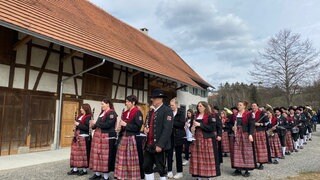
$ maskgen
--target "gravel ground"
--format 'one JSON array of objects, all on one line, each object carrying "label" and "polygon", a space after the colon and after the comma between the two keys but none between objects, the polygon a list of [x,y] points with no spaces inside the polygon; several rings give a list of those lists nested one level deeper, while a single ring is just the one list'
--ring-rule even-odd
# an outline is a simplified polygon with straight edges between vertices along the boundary
[{"label": "gravel ground", "polygon": [[[240,177],[236,177],[230,176],[234,169],[231,169],[230,161],[229,157],[224,157],[224,162],[221,166],[222,174],[221,176],[213,179],[224,180],[230,180],[235,179],[239,180],[244,179],[287,179],[287,177],[296,176],[302,172],[320,172],[320,131],[313,133],[313,141],[308,141],[308,143],[303,150],[301,150],[297,153],[287,156],[285,160],[280,160],[280,163],[277,165],[269,164],[265,165],[265,170],[255,170],[251,172],[251,176],[248,178]],[[41,180],[45,179],[47,180],[52,179],[57,180],[80,179],[78,180],[87,179],[93,174],[90,171],[89,174],[81,177],[77,176],[69,176],[66,174],[69,169],[69,162],[70,161],[66,160],[55,162],[15,169],[7,170],[0,171],[0,179],[6,179],[10,180],[13,179],[32,180],[37,179]],[[192,179],[188,172],[189,166],[184,166],[184,179]],[[318,125],[318,130],[320,127]]]}]

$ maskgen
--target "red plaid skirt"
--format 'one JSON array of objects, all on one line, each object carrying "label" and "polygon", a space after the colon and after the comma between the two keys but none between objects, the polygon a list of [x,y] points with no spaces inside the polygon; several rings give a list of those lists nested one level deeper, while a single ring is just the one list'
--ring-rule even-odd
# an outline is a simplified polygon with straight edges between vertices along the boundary
[{"label": "red plaid skirt", "polygon": [[117,152],[115,169],[114,176],[118,179],[128,180],[129,179],[133,180],[137,180],[141,179],[139,162],[139,158],[138,154],[136,141],[135,136],[126,136],[124,135],[121,140]]},{"label": "red plaid skirt", "polygon": [[105,172],[103,173],[109,172],[109,158],[113,158],[109,156],[110,147],[109,142],[109,134],[107,133],[101,133],[101,131],[100,129],[96,129],[94,133],[91,146],[90,161],[89,167],[95,172]]},{"label": "red plaid skirt", "polygon": [[292,152],[294,149],[293,141],[292,138],[291,131],[287,131],[286,134],[286,144],[287,150]]},{"label": "red plaid skirt", "polygon": [[256,131],[254,135],[254,139],[255,151],[256,159],[258,163],[268,163],[268,150],[267,139],[266,132],[264,131]]},{"label": "red plaid skirt", "polygon": [[196,139],[191,145],[191,153],[192,155],[190,159],[190,164],[189,171],[193,176],[208,177],[213,177],[217,176],[215,159],[215,155],[213,147],[213,139],[211,138],[205,138],[204,139],[202,130],[198,128],[196,131],[195,135],[195,139]]},{"label": "red plaid skirt", "polygon": [[222,145],[222,152],[224,153],[228,153],[230,152],[230,148],[229,137],[228,132],[223,132],[222,135],[221,143]]},{"label": "red plaid skirt", "polygon": [[248,132],[244,132],[242,131],[242,127],[237,127],[237,131],[235,137],[231,156],[233,156],[232,159],[232,163],[233,161],[232,167],[238,169],[243,169],[250,170],[255,168],[256,166],[255,157],[254,152],[253,145],[249,140],[249,136]]},{"label": "red plaid skirt", "polygon": [[70,163],[70,167],[86,168],[88,167],[88,163],[86,146],[86,142],[85,137],[80,136],[76,136],[77,140],[76,142],[72,141],[71,148]]},{"label": "red plaid skirt", "polygon": [[278,134],[279,133],[274,133],[274,136],[269,136],[269,141],[271,153],[271,157],[274,158],[279,158],[283,156],[281,149],[281,145],[280,140]]}]

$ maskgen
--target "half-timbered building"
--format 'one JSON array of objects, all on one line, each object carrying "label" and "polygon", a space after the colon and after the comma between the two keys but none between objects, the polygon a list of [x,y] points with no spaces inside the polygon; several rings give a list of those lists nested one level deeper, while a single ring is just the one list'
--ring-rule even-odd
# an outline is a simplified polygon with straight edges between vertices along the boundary
[{"label": "half-timbered building", "polygon": [[132,27],[115,18],[106,12],[87,1],[46,1],[30,0],[26,1],[0,0],[0,155],[6,155],[52,149],[69,146],[73,135],[73,127],[74,115],[82,103],[88,103],[96,109],[96,117],[100,109],[100,101],[104,98],[108,98],[115,102],[116,111],[120,114],[124,106],[125,96],[135,94],[141,103],[141,107],[145,114],[148,109],[148,96],[153,88],[162,88],[170,98],[177,96],[182,108],[193,108],[198,101],[207,99],[207,89],[210,85],[205,81],[177,55],[175,51],[160,43],[139,30]]}]

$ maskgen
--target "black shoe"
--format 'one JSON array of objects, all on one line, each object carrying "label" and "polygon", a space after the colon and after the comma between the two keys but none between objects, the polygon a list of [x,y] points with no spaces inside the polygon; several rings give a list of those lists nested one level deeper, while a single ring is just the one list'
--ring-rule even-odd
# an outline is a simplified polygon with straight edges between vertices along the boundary
[{"label": "black shoe", "polygon": [[93,176],[88,179],[91,180],[100,180],[102,176],[100,174],[99,176],[95,174]]},{"label": "black shoe", "polygon": [[281,156],[283,157],[280,157],[280,159],[285,159],[285,156]]},{"label": "black shoe", "polygon": [[309,140],[310,141],[312,141],[311,137]]},{"label": "black shoe", "polygon": [[305,142],[302,144],[307,145],[307,142]]},{"label": "black shoe", "polygon": [[88,174],[88,172],[86,171],[80,170],[78,174],[78,176],[82,176]]},{"label": "black shoe", "polygon": [[274,164],[279,164],[278,160],[274,160],[273,163]]},{"label": "black shoe", "polygon": [[285,155],[291,155],[291,153],[289,152],[285,152]]},{"label": "black shoe", "polygon": [[66,174],[71,175],[76,175],[80,172],[78,171],[74,171],[72,168],[71,171],[70,171]]},{"label": "black shoe", "polygon": [[304,147],[302,146],[300,146],[300,149],[304,149]]},{"label": "black shoe", "polygon": [[239,170],[235,170],[232,174],[232,176],[237,176],[242,175],[241,171]]},{"label": "black shoe", "polygon": [[224,157],[228,157],[228,154],[226,153],[224,153]]},{"label": "black shoe", "polygon": [[259,170],[263,170],[264,168],[263,164],[260,164],[257,169]]},{"label": "black shoe", "polygon": [[245,177],[249,177],[250,175],[251,174],[247,171],[242,175]]},{"label": "black shoe", "polygon": [[295,149],[294,152],[299,152],[299,150],[297,149]]}]

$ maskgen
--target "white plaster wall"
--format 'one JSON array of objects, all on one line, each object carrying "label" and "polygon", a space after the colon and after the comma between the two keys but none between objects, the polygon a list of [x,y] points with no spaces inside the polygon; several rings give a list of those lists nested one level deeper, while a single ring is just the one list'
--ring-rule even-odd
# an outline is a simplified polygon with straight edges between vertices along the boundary
[{"label": "white plaster wall", "polygon": [[15,68],[14,76],[13,87],[13,88],[24,89],[25,77],[25,69],[21,68]]},{"label": "white plaster wall", "polygon": [[31,70],[30,69],[29,76],[29,80],[28,89],[31,90],[33,89],[35,82],[39,73],[39,71]]},{"label": "white plaster wall", "polygon": [[38,86],[37,90],[51,92],[56,92],[57,88],[57,83],[58,75],[56,74],[47,73],[43,73]]},{"label": "white plaster wall", "polygon": [[[44,61],[44,59],[46,55],[46,50],[41,49],[37,48],[32,48],[31,59],[30,65],[33,66],[41,68]],[[25,56],[24,58],[26,58]],[[51,54],[52,56],[52,53]]]},{"label": "white plaster wall", "polygon": [[[51,53],[49,57],[49,59],[46,65],[46,69],[52,70],[58,72],[59,70],[59,57],[60,55],[56,53]],[[44,60],[44,57],[43,58]]]},{"label": "white plaster wall", "polygon": [[125,92],[126,88],[124,87],[119,86],[118,89],[116,99],[121,100],[125,100]]},{"label": "white plaster wall", "polygon": [[116,83],[117,83],[119,74],[120,72],[117,70],[113,70],[113,82]]},{"label": "white plaster wall", "polygon": [[[68,94],[75,94],[75,86],[74,81],[73,79],[69,79],[66,81],[64,81],[63,93]],[[63,76],[62,80],[63,79],[67,78],[67,76]]]},{"label": "white plaster wall", "polygon": [[72,62],[70,57],[66,59],[65,59],[63,63],[63,72],[73,74],[72,69]]},{"label": "white plaster wall", "polygon": [[197,104],[200,101],[206,101],[207,103],[207,98],[205,97],[198,96],[191,94],[191,93],[179,90],[177,92],[177,97],[179,104],[180,105],[184,105],[186,106],[186,110],[190,108],[188,107],[193,104]]},{"label": "white plaster wall", "polygon": [[125,85],[126,77],[126,73],[125,72],[121,72],[120,83],[121,85]]},{"label": "white plaster wall", "polygon": [[16,62],[17,64],[21,64],[25,65],[26,63],[27,49],[27,45],[23,45],[21,46],[17,49],[16,56]]},{"label": "white plaster wall", "polygon": [[79,97],[80,96],[82,95],[82,80],[81,79],[77,79],[78,93]]},{"label": "white plaster wall", "polygon": [[0,86],[4,87],[8,87],[9,83],[10,70],[10,66],[8,65],[6,65],[0,64]]},{"label": "white plaster wall", "polygon": [[[75,59],[75,72],[78,73],[82,71],[83,71],[83,61],[78,59]],[[82,76],[81,74],[80,76]]]}]

